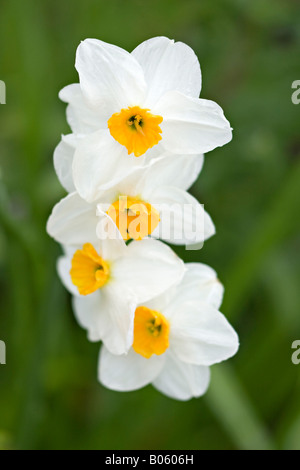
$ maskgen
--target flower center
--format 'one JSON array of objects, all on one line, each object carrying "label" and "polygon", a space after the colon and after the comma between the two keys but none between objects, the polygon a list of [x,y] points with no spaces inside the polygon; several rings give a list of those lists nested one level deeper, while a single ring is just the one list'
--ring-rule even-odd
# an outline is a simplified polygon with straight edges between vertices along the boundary
[{"label": "flower center", "polygon": [[169,346],[169,336],[170,326],[168,320],[159,312],[150,309],[144,306],[136,308],[134,323],[134,333],[133,350],[137,353],[148,359],[154,354],[159,355],[163,354]]},{"label": "flower center", "polygon": [[108,122],[108,126],[111,134],[119,143],[127,148],[129,154],[133,153],[137,157],[141,156],[150,148],[156,145],[161,139],[161,135],[162,131],[159,125],[164,119],[160,116],[151,114],[148,109],[142,109],[137,106],[121,109],[121,111],[112,115]]},{"label": "flower center", "polygon": [[124,240],[126,241],[130,239],[141,240],[152,233],[158,225],[160,221],[160,216],[158,211],[150,204],[136,197],[120,196],[118,200],[113,203],[109,208],[107,212],[118,228]]},{"label": "flower center", "polygon": [[89,295],[105,285],[109,278],[109,272],[110,272],[108,263],[103,260],[98,254],[94,247],[89,242],[83,246],[82,250],[77,250],[74,254],[72,261],[72,266],[70,272],[72,283],[77,287],[80,294],[83,295]]}]

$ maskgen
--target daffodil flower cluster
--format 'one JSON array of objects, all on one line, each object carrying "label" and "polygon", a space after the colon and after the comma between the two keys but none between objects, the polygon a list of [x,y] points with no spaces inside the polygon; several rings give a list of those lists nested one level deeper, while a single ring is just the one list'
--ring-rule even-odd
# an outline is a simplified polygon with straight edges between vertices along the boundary
[{"label": "daffodil flower cluster", "polygon": [[54,153],[54,165],[59,180],[68,193],[54,208],[47,224],[48,233],[62,245],[64,253],[57,265],[60,278],[73,297],[74,312],[79,324],[86,329],[89,341],[102,342],[99,360],[98,377],[101,383],[111,389],[121,391],[135,390],[150,384],[169,397],[184,400],[204,395],[209,383],[209,366],[227,359],[235,354],[238,348],[238,336],[219,310],[224,290],[213,269],[200,263],[185,264],[165,242],[178,245],[194,245],[203,242],[215,233],[213,222],[202,206],[188,191],[199,175],[203,164],[203,154],[230,141],[233,134],[221,108],[212,101],[200,99],[201,75],[198,59],[189,46],[163,37],[156,37],[142,43],[131,53],[96,39],[87,39],[78,46],[76,57],[76,68],[79,75],[79,83],[67,86],[60,93],[60,98],[67,103],[67,119],[73,133],[62,137]]}]

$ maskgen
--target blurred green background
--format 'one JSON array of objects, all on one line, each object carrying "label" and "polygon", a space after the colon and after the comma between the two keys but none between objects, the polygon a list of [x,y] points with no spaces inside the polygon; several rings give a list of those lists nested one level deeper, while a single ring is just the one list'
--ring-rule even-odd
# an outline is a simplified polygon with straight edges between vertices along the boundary
[{"label": "blurred green background", "polygon": [[[59,0],[0,0],[0,78],[7,84],[7,105],[0,105],[0,337],[7,345],[7,365],[0,365],[0,448],[35,449],[300,449],[300,367],[291,363],[291,343],[300,337],[299,257],[300,147],[299,124],[300,106],[291,104],[292,82],[300,78],[300,8],[297,0],[203,0],[99,1]],[[65,106],[56,96],[62,87],[78,80],[73,66],[76,47],[85,37],[95,37],[131,50],[142,41],[156,35],[163,35],[188,43],[197,52],[203,72],[202,97],[218,101],[234,129],[233,142],[207,155],[204,169],[192,191],[205,205],[217,227],[217,236],[207,242],[201,251],[176,250],[184,259],[204,262],[215,267],[226,289],[222,311],[240,334],[241,346],[238,355],[226,363],[213,367],[211,387],[204,398],[182,403],[164,397],[151,387],[132,393],[114,393],[97,384],[96,374],[99,345],[87,342],[85,332],[76,323],[70,307],[70,298],[56,276],[55,263],[61,249],[45,233],[45,224],[53,205],[64,195],[53,170],[52,155],[61,134],[69,132],[65,117]]]}]

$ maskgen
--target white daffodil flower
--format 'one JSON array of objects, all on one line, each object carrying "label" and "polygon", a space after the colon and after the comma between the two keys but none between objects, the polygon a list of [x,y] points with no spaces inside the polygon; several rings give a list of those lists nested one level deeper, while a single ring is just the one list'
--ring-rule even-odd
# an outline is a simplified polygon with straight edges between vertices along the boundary
[{"label": "white daffodil flower", "polygon": [[229,142],[232,137],[231,128],[220,107],[212,101],[199,99],[201,87],[201,74],[198,59],[191,48],[180,42],[175,42],[164,37],[156,37],[141,43],[131,54],[116,46],[94,39],[87,39],[78,46],[76,57],[76,68],[79,75],[80,83],[67,86],[60,93],[60,98],[68,103],[67,117],[73,133],[81,137],[74,154],[73,173],[75,186],[82,198],[92,202],[96,197],[95,192],[100,189],[107,189],[128,174],[137,166],[142,166],[150,159],[161,155],[186,154],[190,155],[208,152]]},{"label": "white daffodil flower", "polygon": [[210,217],[196,199],[186,191],[196,178],[201,168],[203,161],[203,157],[199,156],[190,159],[180,156],[175,156],[171,167],[165,158],[157,159],[145,168],[138,169],[114,187],[98,194],[98,199],[92,203],[88,203],[75,192],[60,201],[54,208],[48,222],[47,229],[50,235],[62,244],[73,244],[84,243],[88,235],[97,232],[99,238],[107,238],[107,234],[103,230],[103,215],[108,214],[116,225],[125,241],[131,239],[140,240],[150,235],[177,245],[183,244],[189,245],[203,242],[215,233],[215,229]]},{"label": "white daffodil flower", "polygon": [[146,302],[154,296],[163,292],[181,280],[185,271],[184,264],[170,248],[159,241],[147,239],[140,242],[132,242],[127,247],[122,239],[98,241],[92,245],[90,237],[84,244],[77,247],[64,247],[66,253],[58,261],[58,272],[64,285],[74,296],[74,308],[77,319],[80,325],[87,329],[89,341],[98,341],[102,340],[108,350],[114,354],[125,354],[132,345],[133,337],[133,324],[136,307],[141,302]]},{"label": "white daffodil flower", "polygon": [[222,301],[223,289],[212,269],[202,264],[193,263],[186,265],[187,270],[180,284],[149,302],[140,304],[135,312],[133,345],[128,354],[118,356],[111,354],[104,345],[101,350],[99,360],[99,379],[102,384],[111,389],[118,391],[129,391],[138,389],[151,383],[161,392],[174,399],[185,400],[203,395],[208,388],[210,377],[209,366],[227,359],[234,355],[238,349],[238,336],[226,319],[218,310]]}]

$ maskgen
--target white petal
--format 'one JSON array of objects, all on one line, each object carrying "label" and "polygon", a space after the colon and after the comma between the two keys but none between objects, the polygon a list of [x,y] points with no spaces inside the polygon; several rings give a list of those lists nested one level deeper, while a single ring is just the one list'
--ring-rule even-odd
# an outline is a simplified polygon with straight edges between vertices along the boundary
[{"label": "white petal", "polygon": [[71,266],[71,258],[68,256],[63,256],[58,259],[57,264],[57,268],[58,274],[63,284],[68,291],[75,296],[79,296],[79,293],[77,288],[72,282],[70,274]]},{"label": "white petal", "polygon": [[117,259],[126,255],[127,251],[127,247],[117,227],[110,217],[105,213],[97,208],[98,223],[97,226],[96,231],[98,239],[98,242],[101,248],[101,253],[103,258],[110,261],[113,261]]},{"label": "white petal", "polygon": [[184,312],[187,304],[189,309],[193,301],[196,305],[200,302],[206,302],[218,310],[222,301],[224,290],[222,284],[218,281],[216,273],[213,269],[206,265],[199,263],[186,263],[185,265],[186,271],[180,284],[173,286],[162,294],[147,302],[145,305],[151,309],[162,312],[168,319],[172,320],[172,311],[175,305],[175,312],[179,305],[181,305]]},{"label": "white petal", "polygon": [[85,96],[93,106],[104,107],[107,113],[107,120],[114,113],[131,105],[138,105],[144,98],[146,87],[143,71],[141,67],[132,55],[126,51],[116,46],[94,39],[87,39],[78,46],[76,57],[76,68],[79,73],[81,88]]},{"label": "white petal", "polygon": [[128,155],[126,148],[121,145],[112,138],[108,130],[102,130],[87,136],[81,141],[76,150],[73,163],[73,174],[75,187],[82,198],[90,202],[100,197],[103,190],[111,188],[128,175],[138,167],[144,165],[144,157],[138,158],[132,155]]},{"label": "white petal", "polygon": [[85,243],[89,243],[96,244],[98,239],[96,233],[96,228],[99,221],[96,212],[96,205],[88,203],[84,200],[76,193],[72,193],[56,204],[47,222],[47,231],[54,239],[60,243],[68,245],[82,245]]},{"label": "white petal", "polygon": [[134,315],[136,307],[136,302],[133,296],[125,290],[121,292],[112,281],[108,285],[94,293],[87,296],[74,297],[74,302],[73,304],[76,317],[80,325],[88,330],[88,337],[90,341],[97,341],[102,340],[109,351],[113,354],[123,354],[127,352],[131,346],[133,341],[133,329]]},{"label": "white petal", "polygon": [[217,310],[220,308],[222,302],[224,291],[223,285],[221,283],[218,279],[215,271],[208,266],[200,263],[189,263],[185,264],[186,269],[187,269],[176,295],[173,300],[175,304],[187,301],[203,302],[208,303]]},{"label": "white petal", "polygon": [[178,288],[177,284],[170,288],[160,295],[155,297],[144,303],[145,306],[152,310],[158,311],[164,314],[165,316],[165,311],[169,312],[168,311],[168,307],[174,296]]},{"label": "white petal", "polygon": [[184,190],[188,190],[198,177],[203,165],[204,158],[203,155],[175,155],[166,153],[164,156],[158,159],[154,159],[148,167],[144,170],[144,174],[140,178],[138,182],[138,192],[142,193],[146,199],[149,199],[153,190],[162,186],[171,186],[183,189]]},{"label": "white petal", "polygon": [[162,239],[174,244],[179,245],[183,244],[188,245],[202,242],[215,234],[215,228],[209,215],[204,211],[203,207],[192,195],[181,189],[173,187],[161,187],[154,190],[149,199],[154,206],[159,210],[161,221],[158,227],[152,234],[153,237]]},{"label": "white petal", "polygon": [[146,302],[152,298],[161,294],[173,285],[178,283],[182,279],[185,270],[183,261],[166,245],[159,241],[148,239],[144,239],[140,241],[134,241],[129,244],[126,255],[122,258],[116,260],[114,267],[114,276],[120,290],[129,288],[135,295],[138,303]]},{"label": "white petal", "polygon": [[175,42],[165,37],[155,37],[144,42],[135,49],[132,54],[142,66],[148,87],[147,102],[153,104],[165,93],[172,90],[176,90],[193,97],[199,97],[201,86],[201,74],[199,62],[193,50],[188,46],[181,42]]},{"label": "white petal", "polygon": [[210,372],[208,367],[199,366],[190,364],[186,364],[173,357],[171,354],[168,354],[164,368],[158,377],[152,384],[161,392],[171,398],[184,401],[196,397],[202,396],[207,390],[210,379]]},{"label": "white petal", "polygon": [[102,207],[104,211],[107,211],[110,205],[118,199],[120,195],[133,196],[141,195],[141,191],[146,186],[142,183],[144,182],[144,177],[147,173],[147,169],[149,165],[140,166],[142,167],[137,166],[132,169],[131,173],[126,176],[116,183],[113,187],[99,193],[99,201],[98,206],[101,210]]},{"label": "white petal", "polygon": [[[88,334],[88,339],[93,342],[96,342],[101,340],[105,331],[105,326],[107,319],[105,296],[102,291],[99,290],[87,296],[78,296],[78,295],[73,298],[73,308],[75,316],[80,326],[87,330]],[[108,323],[110,320],[108,317]]]},{"label": "white petal", "polygon": [[222,314],[208,304],[194,301],[188,302],[182,303],[172,304],[172,311],[170,341],[172,350],[180,360],[189,363],[208,366],[225,360],[231,357],[237,352],[239,343],[237,334]]},{"label": "white petal", "polygon": [[82,94],[80,84],[71,84],[61,90],[59,96],[61,100],[68,103],[67,110],[67,120],[72,130],[76,134],[87,134],[95,131],[101,128],[107,128],[107,122],[106,115],[102,107],[92,107]]},{"label": "white petal", "polygon": [[77,246],[67,245],[61,245],[61,247],[63,251],[64,255],[72,259],[73,256],[75,251],[79,248],[81,247],[79,246],[75,247]]},{"label": "white petal", "polygon": [[163,116],[163,122],[161,123],[162,135],[162,145],[169,151],[176,153],[193,154],[205,153],[210,151],[229,142],[232,138],[232,132],[229,123],[225,117],[222,110],[217,104],[212,101],[188,97],[178,92],[168,92],[161,98],[152,112]]},{"label": "white petal", "polygon": [[54,167],[58,178],[60,182],[67,192],[73,192],[75,189],[73,181],[72,168],[73,159],[75,151],[76,146],[78,142],[78,138],[71,134],[70,135],[62,136],[61,142],[59,143],[54,152]]},{"label": "white petal", "polygon": [[149,360],[136,353],[131,348],[127,355],[116,356],[112,354],[103,346],[100,353],[98,373],[99,381],[105,386],[110,389],[118,391],[130,391],[139,389],[149,384],[158,376],[164,365],[164,356],[152,356]]}]

